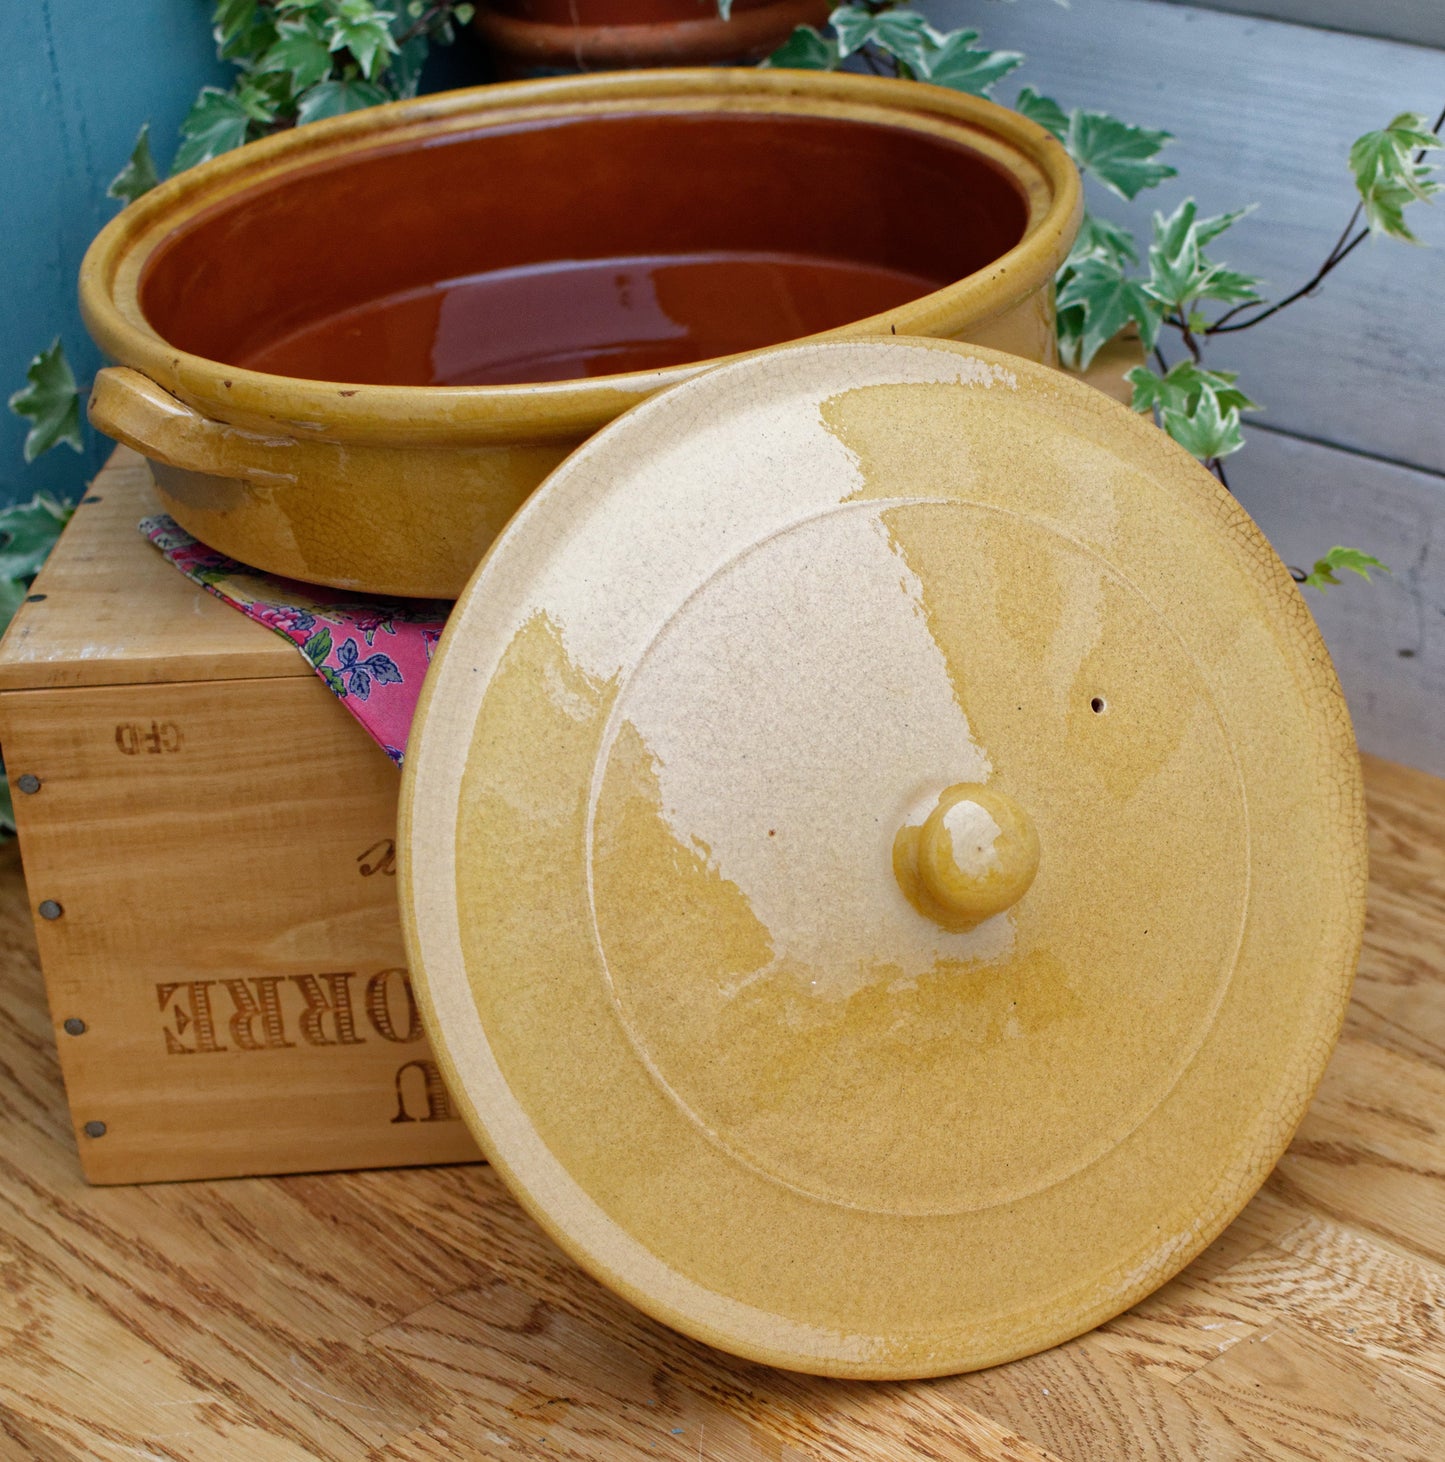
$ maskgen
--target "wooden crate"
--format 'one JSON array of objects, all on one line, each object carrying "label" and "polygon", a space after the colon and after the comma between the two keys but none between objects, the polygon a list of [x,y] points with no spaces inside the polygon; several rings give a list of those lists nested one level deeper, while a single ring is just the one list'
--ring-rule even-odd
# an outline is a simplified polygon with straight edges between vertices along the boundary
[{"label": "wooden crate", "polygon": [[412,1002],[393,891],[397,770],[285,642],[186,580],[137,534],[137,521],[157,509],[144,463],[122,450],[97,479],[0,647],[0,732],[56,1039],[82,1166],[90,1182],[111,1183],[475,1160],[479,1154],[449,1102]]}]

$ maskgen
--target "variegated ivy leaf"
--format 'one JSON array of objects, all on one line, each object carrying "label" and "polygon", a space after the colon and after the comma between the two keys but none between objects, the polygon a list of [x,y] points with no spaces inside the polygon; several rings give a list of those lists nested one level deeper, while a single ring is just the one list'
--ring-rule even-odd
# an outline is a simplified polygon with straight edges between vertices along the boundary
[{"label": "variegated ivy leaf", "polygon": [[259,4],[257,0],[217,0],[213,13],[213,33],[219,58],[242,63],[252,61],[265,52],[275,38],[276,9]]},{"label": "variegated ivy leaf", "polygon": [[1060,344],[1068,365],[1086,369],[1104,343],[1131,322],[1137,326],[1146,349],[1154,348],[1163,315],[1159,306],[1138,281],[1126,278],[1117,262],[1093,256],[1062,272],[1057,296],[1060,324]]},{"label": "variegated ivy leaf", "polygon": [[1153,160],[1173,134],[1130,125],[1104,113],[1076,109],[1070,116],[1065,144],[1079,168],[1125,199],[1132,200],[1140,192],[1176,175],[1176,169]]},{"label": "variegated ivy leaf", "polygon": [[107,190],[107,195],[127,203],[133,202],[154,187],[159,181],[149,143],[149,123],[142,125],[127,163],[111,182]]},{"label": "variegated ivy leaf", "polygon": [[841,59],[853,54],[871,43],[915,69],[926,49],[936,49],[943,38],[916,12],[894,9],[875,13],[863,7],[849,5],[836,8],[830,15],[829,22],[835,33]]},{"label": "variegated ivy leaf", "polygon": [[347,50],[356,61],[366,81],[373,82],[385,68],[388,59],[399,47],[389,28],[396,17],[393,12],[377,8],[370,0],[340,0],[335,13],[325,21],[325,30],[331,52]]},{"label": "variegated ivy leaf", "polygon": [[[730,22],[733,0],[717,0],[717,12],[720,18],[725,22]],[[464,25],[468,21],[462,21]]]},{"label": "variegated ivy leaf", "polygon": [[1086,212],[1069,257],[1069,264],[1076,264],[1087,258],[1095,257],[1107,260],[1119,267],[1138,262],[1137,250],[1132,234],[1122,227]]},{"label": "variegated ivy leaf", "polygon": [[387,92],[377,85],[357,79],[325,81],[310,89],[298,99],[297,121],[303,124],[384,103],[390,99]]},{"label": "variegated ivy leaf", "polygon": [[1147,367],[1136,367],[1125,376],[1133,386],[1132,408],[1137,412],[1170,410],[1188,415],[1196,410],[1204,394],[1212,394],[1223,412],[1241,412],[1261,409],[1236,384],[1237,372],[1209,370],[1187,359],[1178,363],[1162,377]]},{"label": "variegated ivy leaf", "polygon": [[257,64],[261,73],[284,73],[290,76],[292,90],[298,94],[326,79],[331,73],[333,58],[327,35],[319,22],[307,15],[298,20],[283,20],[277,25],[278,38]]},{"label": "variegated ivy leaf", "polygon": [[181,125],[182,141],[172,165],[172,172],[178,172],[239,146],[247,140],[253,117],[244,104],[235,96],[213,87],[205,87]]},{"label": "variegated ivy leaf", "polygon": [[81,452],[83,448],[80,427],[78,388],[58,335],[50,347],[33,357],[27,371],[27,385],[9,397],[10,410],[32,422],[23,445],[24,460],[29,462],[62,442]]},{"label": "variegated ivy leaf", "polygon": [[15,504],[0,510],[0,583],[19,582],[23,588],[40,569],[74,510],[72,505],[42,492],[36,494],[29,503]]},{"label": "variegated ivy leaf", "polygon": [[1218,396],[1212,391],[1202,391],[1193,410],[1164,409],[1160,414],[1161,424],[1169,436],[1200,460],[1206,462],[1223,458],[1242,448],[1244,444],[1238,409],[1222,410]]},{"label": "variegated ivy leaf", "polygon": [[1349,163],[1370,230],[1412,243],[1419,242],[1404,220],[1404,208],[1414,201],[1428,201],[1441,187],[1433,178],[1435,167],[1421,155],[1442,146],[1423,114],[1400,113],[1384,128],[1361,135],[1350,148]]},{"label": "variegated ivy leaf", "polygon": [[1312,571],[1302,580],[1304,586],[1324,591],[1331,586],[1337,586],[1341,582],[1336,575],[1336,570],[1347,570],[1359,575],[1369,582],[1371,568],[1387,573],[1392,571],[1379,559],[1360,550],[1336,545],[1314,564]]},{"label": "variegated ivy leaf", "polygon": [[837,42],[811,26],[798,26],[785,42],[762,63],[765,67],[781,69],[832,70],[837,67],[841,59]]},{"label": "variegated ivy leaf", "polygon": [[1069,116],[1058,103],[1035,92],[1033,88],[1026,86],[1021,89],[1014,103],[1014,109],[1045,128],[1061,142],[1065,140],[1069,127]]},{"label": "variegated ivy leaf", "polygon": [[1206,298],[1240,304],[1258,300],[1257,279],[1208,260],[1203,253],[1203,244],[1218,237],[1247,210],[1199,220],[1194,199],[1185,199],[1170,216],[1154,213],[1153,239],[1149,252],[1150,276],[1146,289],[1165,309],[1187,314],[1190,302]]},{"label": "variegated ivy leaf", "polygon": [[972,46],[978,33],[964,30],[953,32],[943,37],[940,45],[923,56],[921,64],[913,67],[919,77],[932,83],[975,95],[986,96],[996,83],[1024,62],[1022,53],[1007,51],[993,51]]}]

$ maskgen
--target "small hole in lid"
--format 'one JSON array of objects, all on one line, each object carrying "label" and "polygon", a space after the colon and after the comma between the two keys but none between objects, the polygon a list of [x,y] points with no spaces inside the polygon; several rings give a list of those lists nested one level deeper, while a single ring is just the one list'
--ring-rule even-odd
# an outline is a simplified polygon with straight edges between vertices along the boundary
[{"label": "small hole in lid", "polygon": [[1090,704],[1091,710],[1096,714],[1102,714],[1107,708],[1105,700],[1101,696],[1096,696],[1091,699]]}]

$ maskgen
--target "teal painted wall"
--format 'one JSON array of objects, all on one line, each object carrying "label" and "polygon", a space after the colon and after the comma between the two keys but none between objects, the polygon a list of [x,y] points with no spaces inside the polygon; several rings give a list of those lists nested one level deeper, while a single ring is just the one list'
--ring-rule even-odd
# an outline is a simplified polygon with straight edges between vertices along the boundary
[{"label": "teal painted wall", "polygon": [[[93,235],[120,207],[104,194],[109,181],[124,164],[141,123],[149,119],[159,166],[170,162],[178,125],[202,84],[223,83],[226,71],[214,58],[207,0],[0,0],[0,138],[0,260],[4,260],[3,327],[0,331],[0,397],[22,387],[28,358],[60,334],[79,380],[87,381],[100,363],[79,319],[74,287],[81,256]],[[7,501],[44,489],[73,497],[103,461],[109,446],[95,442],[83,459],[63,445],[27,468],[20,451],[27,424],[6,410],[0,413],[0,495]]]},{"label": "teal painted wall", "polygon": [[[158,167],[166,168],[176,147],[178,126],[203,84],[227,84],[232,69],[216,61],[210,31],[211,0],[0,0],[0,257],[5,269],[0,291],[0,401],[22,386],[27,362],[59,333],[82,385],[101,364],[80,320],[74,291],[79,264],[90,239],[121,205],[104,195],[109,182],[123,166],[142,122],[149,120]],[[63,445],[27,467],[20,451],[27,423],[0,408],[0,502],[28,497],[39,488],[74,498],[110,452],[110,443],[94,440],[83,458]],[[483,57],[468,36],[452,50],[435,52],[423,79],[426,90],[485,80]]]}]

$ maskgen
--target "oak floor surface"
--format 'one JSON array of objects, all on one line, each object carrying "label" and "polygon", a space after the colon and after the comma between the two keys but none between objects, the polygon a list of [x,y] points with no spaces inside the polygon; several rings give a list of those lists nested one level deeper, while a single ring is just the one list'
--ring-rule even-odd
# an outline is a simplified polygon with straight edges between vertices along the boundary
[{"label": "oak floor surface", "polygon": [[1445,784],[1379,760],[1367,763],[1373,869],[1366,948],[1344,1037],[1294,1144],[1263,1190],[1225,1234],[1172,1284],[1099,1330],[1046,1354],[971,1376],[914,1384],[837,1382],[787,1374],[727,1359],[642,1317],[580,1273],[523,1215],[488,1168],[471,1166],[99,1189],[85,1186],[76,1163],[15,848],[0,853],[0,1457],[6,1462],[160,1459],[170,1462],[433,1462],[465,1458],[799,1462],[803,1459],[997,1459],[1001,1462],[1370,1458],[1372,1462],[1431,1462],[1445,1456]]}]

